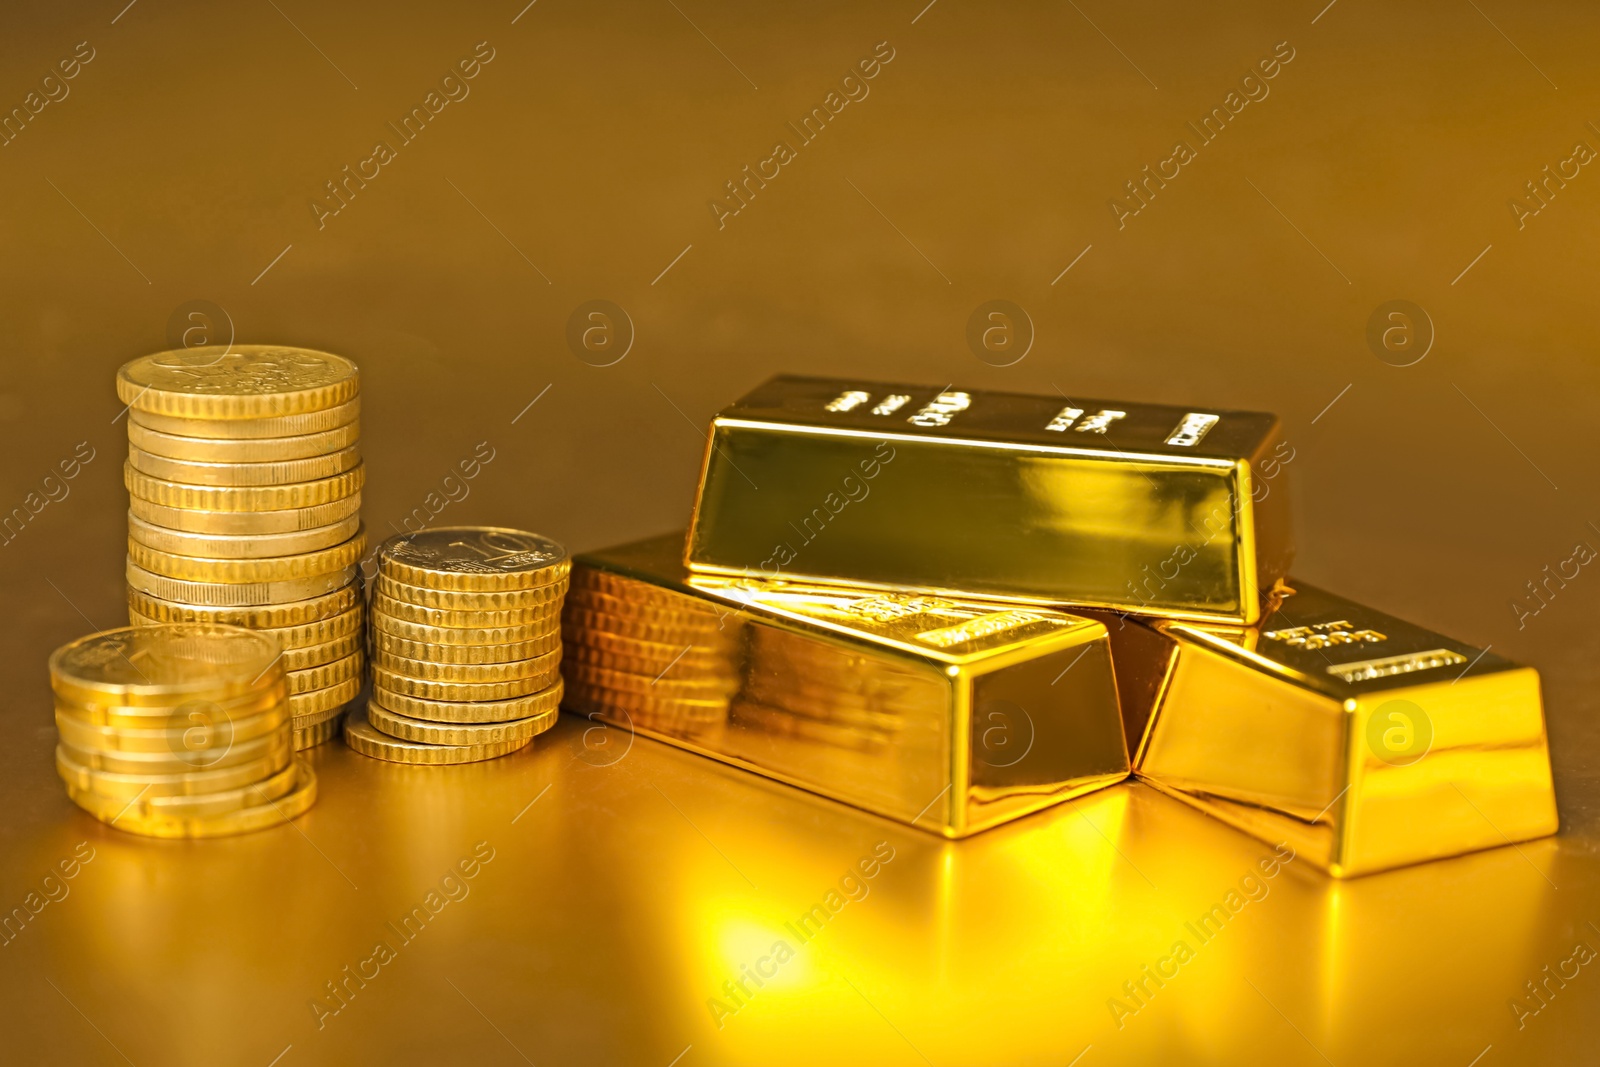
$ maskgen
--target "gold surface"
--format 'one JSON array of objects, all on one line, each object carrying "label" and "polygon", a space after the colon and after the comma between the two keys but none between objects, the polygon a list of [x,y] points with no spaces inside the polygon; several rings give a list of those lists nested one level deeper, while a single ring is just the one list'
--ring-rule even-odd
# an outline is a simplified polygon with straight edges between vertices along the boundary
[{"label": "gold surface", "polygon": [[1261,625],[1232,634],[1170,621],[1152,625],[1173,642],[1173,651],[1147,660],[1156,699],[1134,764],[1142,778],[1270,842],[1289,841],[1304,859],[1337,875],[1355,875],[1553,834],[1558,826],[1538,672],[1305,584],[1296,582]]},{"label": "gold surface", "polygon": [[[682,535],[672,534],[590,553],[575,558],[576,585],[609,580],[623,600],[636,588],[641,599],[671,605],[682,614],[722,615],[749,639],[730,672],[713,673],[669,663],[654,676],[573,662],[563,666],[571,711],[651,736],[925,830],[957,839],[1121,780],[1129,770],[1104,626],[1074,616],[989,603],[781,583],[692,579],[681,563]],[[854,684],[893,695],[872,705],[888,726],[849,715],[848,695],[816,710],[793,699],[809,682],[834,695]],[[572,644],[583,645],[590,626],[572,627]],[[682,702],[680,722],[668,722],[674,700]],[[718,714],[693,715],[697,706]]]},{"label": "gold surface", "polygon": [[[698,572],[770,579],[833,581],[890,590],[960,591],[1001,599],[1116,608],[1205,620],[1254,622],[1261,597],[1288,569],[1291,556],[1284,457],[1293,453],[1273,415],[1076,398],[786,376],[773,379],[719,413],[713,421],[685,559]],[[1212,421],[1204,433],[1184,434],[1197,413]]]},{"label": "gold surface", "polygon": [[[403,1064],[851,1065],[1209,1065],[1545,1067],[1593,1059],[1600,974],[1551,981],[1600,914],[1600,662],[1594,654],[1600,583],[1592,563],[1533,595],[1600,523],[1591,413],[1600,374],[1593,347],[1600,194],[1593,166],[1531,201],[1525,185],[1597,141],[1600,30],[1587,3],[1192,3],[752,3],[448,5],[117,3],[13,5],[0,40],[6,115],[85,40],[95,55],[0,153],[4,358],[0,387],[0,656],[11,681],[0,720],[0,910],[39,908],[0,950],[0,1060],[76,1067]],[[328,743],[311,752],[322,794],[295,826],[195,844],[131,838],[75,809],[55,776],[46,655],[63,642],[123,619],[123,415],[110,383],[123,361],[166,346],[175,308],[199,297],[225,308],[240,341],[283,342],[345,354],[361,365],[365,517],[375,539],[431,521],[540,529],[577,552],[685,525],[711,415],[774,373],[792,372],[1274,411],[1294,449],[1295,575],[1540,671],[1562,829],[1555,837],[1341,882],[1293,861],[1203,948],[1186,932],[1272,849],[1141,784],[1119,785],[953,843],[569,715],[520,754],[460,768],[393,767]],[[706,1005],[882,841],[896,857],[720,1029]],[[1026,357],[1004,368],[977,361],[964,333],[976,307],[999,296],[1024,308],[1037,335]],[[1409,368],[1376,359],[1364,335],[1375,308],[1400,298],[1430,314],[1437,341]],[[637,339],[609,368],[566,347],[568,319],[597,296],[626,309]],[[385,133],[483,39],[497,54],[408,145]],[[1209,145],[1188,134],[1280,40],[1297,54]],[[1106,205],[1183,136],[1200,154],[1121,227]],[[1182,938],[1198,955],[1119,1028],[1107,1004]],[[383,136],[400,154],[320,227],[308,206]],[[798,155],[719,228],[707,205],[783,137]],[[878,72],[812,142],[786,132],[869,56]],[[364,964],[382,937],[398,954],[342,1007],[325,985]],[[385,931],[433,891],[447,903],[410,942]],[[449,871],[471,892],[458,901],[438,888]]]}]

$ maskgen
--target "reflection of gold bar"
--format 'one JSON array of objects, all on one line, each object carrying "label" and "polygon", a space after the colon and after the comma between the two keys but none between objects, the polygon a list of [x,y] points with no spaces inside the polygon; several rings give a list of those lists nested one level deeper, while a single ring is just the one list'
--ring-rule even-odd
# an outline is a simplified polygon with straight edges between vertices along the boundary
[{"label": "reflection of gold bar", "polygon": [[1176,407],[779,376],[719,414],[713,424],[685,560],[696,573],[842,583],[884,589],[948,592],[1014,601],[1108,607],[1200,621],[1250,622],[1260,617],[1259,597],[1286,573],[1290,555],[1283,467],[1295,457],[1271,414],[1195,411]]},{"label": "reflection of gold bar", "polygon": [[[1045,609],[1027,609],[948,598],[690,576],[681,563],[682,535],[671,535],[576,557],[564,631],[570,660],[567,708],[954,839],[1126,778],[1129,768],[1105,631],[1099,623]],[[605,649],[641,647],[617,642],[613,633],[633,626],[638,634],[661,634],[672,621],[719,618],[727,625],[680,629],[683,658],[701,664],[717,662],[736,634],[734,693],[722,711],[693,721],[662,716],[682,693],[724,692],[704,669],[669,664],[655,680],[643,673],[624,683],[588,666],[604,662]]]},{"label": "reflection of gold bar", "polygon": [[[1120,680],[1147,702],[1149,723],[1135,762],[1137,772],[1153,785],[1270,842],[1288,841],[1302,855],[1336,875],[1356,875],[1554,833],[1557,820],[1537,672],[1297,582],[1259,626],[1231,630],[1161,621],[1129,643],[1112,633]],[[1144,707],[1124,709],[1131,722],[1146,716]]]}]

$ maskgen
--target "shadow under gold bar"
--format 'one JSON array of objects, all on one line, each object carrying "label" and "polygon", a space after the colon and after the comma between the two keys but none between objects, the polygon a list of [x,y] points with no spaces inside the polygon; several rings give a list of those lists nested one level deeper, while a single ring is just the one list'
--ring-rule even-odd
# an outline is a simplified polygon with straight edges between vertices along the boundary
[{"label": "shadow under gold bar", "polygon": [[715,416],[685,558],[695,573],[839,583],[889,590],[936,592],[1031,603],[1105,607],[1201,621],[1252,622],[1259,618],[1261,597],[1287,572],[1291,554],[1284,467],[1295,455],[1269,414],[785,376],[775,378]]},{"label": "shadow under gold bar", "polygon": [[1352,876],[1545,836],[1558,827],[1538,673],[1531,669],[1291,579],[1261,625],[1244,628],[1207,627],[1181,622],[1103,618],[1110,631],[1130,731],[1149,721],[1141,736],[1131,732],[1136,772],[1154,786],[1270,843],[1286,841],[1302,856],[1337,876]]},{"label": "shadow under gold bar", "polygon": [[576,556],[564,616],[565,708],[946,837],[959,838],[1127,778],[1129,767],[1105,628],[1099,623],[1046,609],[791,583],[691,577],[682,564],[682,533]]}]

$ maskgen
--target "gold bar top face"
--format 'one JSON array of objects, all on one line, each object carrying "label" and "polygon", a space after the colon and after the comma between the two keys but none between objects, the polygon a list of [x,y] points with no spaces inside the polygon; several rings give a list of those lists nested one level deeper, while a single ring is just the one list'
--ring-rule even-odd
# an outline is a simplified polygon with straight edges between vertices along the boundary
[{"label": "gold bar top face", "polygon": [[683,566],[681,533],[576,556],[564,627],[567,708],[944,836],[961,837],[1126,778],[1131,766],[1121,724],[1104,626],[1055,611],[942,597],[691,575]]},{"label": "gold bar top face", "polygon": [[1158,787],[1273,843],[1286,840],[1335,875],[1356,875],[1554,833],[1557,821],[1538,675],[1533,669],[1296,581],[1279,603],[1258,626],[1230,630],[1177,622],[1152,624],[1171,641],[1166,654],[1150,655],[1147,670],[1161,674],[1150,722],[1136,761],[1138,773]]},{"label": "gold bar top face", "polygon": [[685,558],[696,573],[848,584],[889,590],[951,592],[1012,601],[1112,608],[1201,621],[1253,622],[1262,596],[1288,569],[1286,465],[1294,456],[1272,415],[1096,400],[785,376],[773,379],[715,416]]}]

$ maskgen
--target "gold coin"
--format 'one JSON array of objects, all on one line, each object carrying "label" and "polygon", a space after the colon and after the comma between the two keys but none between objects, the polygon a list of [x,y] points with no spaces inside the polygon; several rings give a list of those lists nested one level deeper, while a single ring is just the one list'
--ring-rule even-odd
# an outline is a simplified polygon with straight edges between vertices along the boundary
[{"label": "gold coin", "polygon": [[475,745],[438,745],[401,740],[378,731],[370,724],[364,711],[353,712],[345,721],[344,734],[346,744],[357,752],[370,757],[398,763],[429,765],[445,765],[480,761],[508,754],[526,746],[531,739]]},{"label": "gold coin", "polygon": [[668,697],[694,699],[714,699],[727,696],[737,689],[738,680],[730,677],[676,678],[660,678],[645,674],[637,674],[579,663],[568,663],[562,671],[569,681],[611,689]]},{"label": "gold coin", "polygon": [[373,664],[393,673],[415,680],[447,682],[454,684],[487,684],[515,681],[526,678],[552,675],[559,669],[561,651],[559,645],[554,650],[535,657],[516,661],[479,664],[436,663],[431,661],[406,658],[379,650],[373,652]]},{"label": "gold coin", "polygon": [[323,717],[334,714],[358,695],[364,680],[358,676],[334,684],[324,689],[289,695],[288,699],[294,728],[300,728],[318,721]]},{"label": "gold coin", "polygon": [[555,709],[533,717],[497,723],[460,724],[445,724],[414,719],[394,713],[374,701],[367,705],[367,718],[370,725],[382,733],[401,740],[438,745],[465,745],[525,742],[554,726],[559,712]]},{"label": "gold coin", "polygon": [[187,712],[177,710],[169,717],[150,727],[97,726],[70,712],[57,709],[55,719],[61,741],[74,749],[104,752],[138,752],[177,755],[193,768],[209,765],[209,756],[227,750],[236,742],[250,741],[271,734],[289,725],[288,703],[282,702],[266,712],[248,717],[215,716],[198,709]]},{"label": "gold coin", "polygon": [[139,775],[167,775],[256,764],[291,744],[288,727],[281,723],[278,728],[266,735],[209,750],[191,752],[180,748],[175,751],[154,752],[142,751],[100,751],[72,746],[63,737],[61,746],[74,763],[94,771]]},{"label": "gold coin", "polygon": [[584,611],[602,617],[643,625],[703,630],[724,630],[742,621],[740,613],[731,607],[719,613],[688,600],[678,605],[668,606],[642,601],[635,602],[591,591],[574,589],[567,596],[566,603],[569,608]]},{"label": "gold coin", "polygon": [[293,789],[299,774],[297,761],[291,761],[283,769],[260,781],[216,792],[190,796],[147,796],[130,802],[119,798],[110,798],[68,785],[69,796],[82,807],[108,822],[127,813],[139,816],[214,816],[261,804],[282,797]]},{"label": "gold coin", "polygon": [[276,557],[240,559],[196,557],[170,554],[147,546],[130,537],[129,560],[151,573],[184,580],[223,584],[270,583],[317,576],[349,568],[359,561],[366,548],[366,534],[363,526],[353,538],[334,546],[300,554]]},{"label": "gold coin", "polygon": [[568,662],[644,676],[650,678],[681,678],[697,675],[714,675],[732,677],[736,671],[726,655],[718,654],[697,656],[688,650],[690,646],[682,646],[682,657],[665,659],[633,657],[575,644],[564,645],[564,660]]},{"label": "gold coin", "polygon": [[372,669],[373,684],[406,695],[446,701],[501,701],[533,693],[548,686],[555,678],[554,670],[544,674],[491,683],[461,683],[427,679],[417,679],[392,671],[374,662]]},{"label": "gold coin", "polygon": [[262,345],[197,347],[156,353],[133,360],[119,368],[117,379],[118,398],[133,409],[171,416],[232,420],[292,415],[334,407],[354,397],[360,388],[357,366],[343,357],[309,349]]},{"label": "gold coin", "polygon": [[177,556],[219,559],[255,559],[298,555],[332,547],[355,537],[361,525],[359,515],[353,515],[330,526],[277,534],[231,535],[200,534],[170,530],[147,522],[129,511],[129,534],[131,539],[153,550]]},{"label": "gold coin", "polygon": [[411,641],[394,636],[376,628],[371,635],[374,651],[405,659],[437,664],[479,665],[509,663],[528,660],[550,653],[561,646],[561,638],[557,631],[535,639],[506,644],[456,645],[435,643],[431,641]]},{"label": "gold coin", "polygon": [[342,720],[337,714],[305,727],[298,727],[293,730],[294,747],[299,752],[330,741],[339,731],[342,725]]},{"label": "gold coin", "polygon": [[326,664],[299,670],[290,670],[285,674],[291,697],[327,689],[353,679],[360,680],[364,664],[364,653],[359,651]]},{"label": "gold coin", "polygon": [[316,598],[338,590],[354,582],[357,568],[353,566],[321,574],[278,581],[246,583],[218,583],[174,578],[153,573],[139,566],[130,559],[126,567],[127,582],[134,590],[161,599],[193,606],[236,607],[255,607],[286,604]]},{"label": "gold coin", "polygon": [[357,493],[328,503],[301,508],[249,511],[216,511],[159,504],[134,496],[130,498],[130,514],[151,525],[170,531],[218,537],[247,537],[289,534],[321,529],[357,519],[361,503],[361,494]]},{"label": "gold coin", "polygon": [[535,607],[498,610],[452,610],[415,605],[394,598],[375,588],[371,604],[375,620],[380,614],[390,619],[422,626],[464,630],[491,628],[536,627],[556,624],[561,613],[561,604],[559,600]]},{"label": "gold coin", "polygon": [[164,434],[213,440],[277,439],[298,437],[330,431],[355,422],[360,416],[360,399],[358,395],[339,405],[293,415],[224,419],[207,419],[158,414],[133,408],[129,413],[130,423]]},{"label": "gold coin", "polygon": [[101,796],[130,800],[155,796],[200,795],[228,790],[266,779],[292,762],[294,750],[288,745],[254,762],[216,769],[190,770],[174,774],[135,774],[93,770],[83,765],[63,746],[58,745],[56,752],[57,771],[68,786],[83,791],[91,791]]},{"label": "gold coin", "polygon": [[580,711],[606,714],[623,712],[643,725],[686,723],[702,725],[724,721],[727,717],[730,701],[726,699],[693,699],[653,696],[572,682],[568,680],[566,688],[566,705]]},{"label": "gold coin", "polygon": [[278,797],[260,796],[257,803],[227,811],[204,814],[184,814],[161,812],[147,814],[136,809],[115,814],[103,801],[94,799],[94,794],[68,788],[69,796],[76,802],[117,829],[146,836],[169,838],[204,838],[231,835],[259,830],[283,824],[309,810],[317,797],[317,779],[310,765],[302,759],[296,759],[291,765],[297,772],[292,790]]},{"label": "gold coin", "polygon": [[535,717],[556,710],[561,703],[564,687],[561,679],[557,676],[550,685],[531,694],[497,701],[450,701],[411,696],[393,691],[375,683],[373,690],[373,699],[392,712],[417,720],[444,723],[495,723]]},{"label": "gold coin", "polygon": [[152,478],[193,486],[222,487],[268,487],[289,485],[329,478],[348,472],[361,463],[360,445],[353,445],[337,452],[298,459],[250,463],[228,462],[203,462],[156,456],[130,446],[128,462],[134,469]]},{"label": "gold coin", "polygon": [[276,642],[240,628],[191,624],[150,627],[128,627],[94,634],[61,647],[51,655],[48,665],[54,692],[66,701],[104,706],[161,706],[193,699],[221,700],[257,695],[278,685],[282,671]]},{"label": "gold coin", "polygon": [[313,668],[319,668],[364,652],[364,634],[352,633],[320,645],[306,646],[284,650],[283,663],[285,671],[290,675]]},{"label": "gold coin", "polygon": [[380,571],[401,583],[437,590],[493,592],[546,587],[564,581],[571,566],[565,548],[556,542],[533,533],[505,528],[460,526],[433,528],[389,538],[380,549]]},{"label": "gold coin", "polygon": [[160,620],[164,623],[186,622],[233,625],[272,634],[283,629],[309,627],[343,618],[350,612],[360,613],[361,608],[358,585],[350,584],[329,593],[304,600],[280,604],[251,606],[199,605],[173,601],[132,588],[128,590],[130,612],[145,618]]},{"label": "gold coin", "polygon": [[492,647],[545,643],[552,644],[560,639],[559,616],[552,612],[547,620],[535,625],[472,628],[434,626],[409,622],[389,616],[380,604],[373,612],[374,639],[457,648]]},{"label": "gold coin", "polygon": [[396,580],[381,569],[373,588],[389,598],[413,605],[455,611],[475,612],[517,610],[525,611],[551,604],[559,604],[567,588],[564,580],[533,589],[514,589],[498,592],[441,590],[412,585]]},{"label": "gold coin", "polygon": [[180,483],[150,476],[138,470],[129,463],[124,465],[124,484],[132,496],[156,504],[174,508],[229,512],[266,512],[314,507],[357,495],[364,484],[365,467],[360,463],[345,472],[317,480],[284,485],[216,486]]},{"label": "gold coin", "polygon": [[147,454],[178,460],[206,463],[241,463],[246,464],[288,461],[332,454],[357,444],[360,437],[360,422],[353,421],[326,431],[285,437],[255,438],[211,438],[166,433],[152,429],[137,421],[130,421],[128,428],[129,444]]},{"label": "gold coin", "polygon": [[240,697],[218,700],[185,698],[158,702],[145,706],[133,706],[96,702],[83,703],[73,698],[57,698],[54,703],[57,717],[66,716],[87,726],[127,728],[136,730],[166,728],[176,716],[189,723],[211,721],[237,721],[264,714],[285,703],[288,695],[286,682],[280,676],[272,685]]}]

